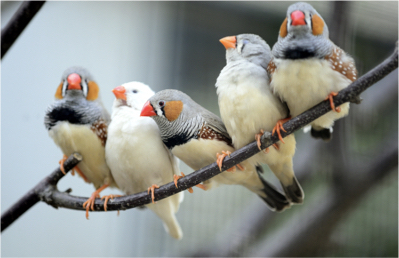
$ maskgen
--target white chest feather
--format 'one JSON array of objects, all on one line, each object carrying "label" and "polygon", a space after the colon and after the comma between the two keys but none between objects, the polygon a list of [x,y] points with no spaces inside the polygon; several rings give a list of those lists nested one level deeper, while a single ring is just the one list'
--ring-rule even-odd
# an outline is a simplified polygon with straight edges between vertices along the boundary
[{"label": "white chest feather", "polygon": [[68,156],[75,152],[79,152],[83,157],[83,161],[78,164],[79,169],[83,172],[87,179],[93,183],[96,188],[97,188],[106,183],[113,185],[114,182],[108,167],[105,161],[105,149],[97,135],[91,130],[89,125],[81,125],[71,124],[67,122],[60,122],[50,130],[49,134],[53,139],[55,143],[59,146],[64,154]]},{"label": "white chest feather", "polygon": [[292,116],[294,117],[298,115],[322,101],[332,92],[337,92],[348,86],[352,82],[341,74],[331,69],[331,65],[327,60],[313,59],[299,60],[290,60],[274,59],[274,62],[277,68],[275,70],[272,77],[271,87],[274,92],[287,102],[289,108]]},{"label": "white chest feather", "polygon": [[112,122],[108,128],[108,138],[106,146],[106,159],[115,180],[121,190],[128,194],[132,194],[146,190],[153,184],[161,185],[173,181],[173,174],[178,172],[178,165],[174,163],[173,158],[163,144],[160,135],[158,127],[152,118],[144,117],[124,117],[118,116],[113,118]]},{"label": "white chest feather", "polygon": [[[286,117],[287,111],[278,98],[272,94],[268,84],[268,79],[265,69],[255,66],[252,68],[259,71],[255,73],[251,73],[240,71],[227,70],[223,69],[218,79],[216,84],[219,101],[220,114],[228,132],[232,138],[235,147],[240,148],[254,140],[254,135],[262,129],[270,132],[278,120]],[[232,73],[238,73],[242,76],[233,76]]]}]

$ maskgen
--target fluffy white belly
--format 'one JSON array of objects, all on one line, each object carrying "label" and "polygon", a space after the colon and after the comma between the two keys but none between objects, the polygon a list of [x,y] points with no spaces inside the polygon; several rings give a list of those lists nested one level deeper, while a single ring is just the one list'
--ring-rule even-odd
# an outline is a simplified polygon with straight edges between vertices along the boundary
[{"label": "fluffy white belly", "polygon": [[49,131],[49,135],[53,138],[54,142],[59,146],[64,154],[68,156],[74,152],[78,152],[83,156],[83,160],[78,165],[79,169],[84,173],[88,180],[94,184],[95,188],[97,188],[106,183],[115,186],[111,173],[105,161],[105,149],[97,135],[91,130],[89,125],[77,125],[66,122],[60,122]]},{"label": "fluffy white belly", "polygon": [[[290,60],[275,59],[274,61],[277,67],[273,75],[271,85],[272,90],[285,101],[286,101],[292,116],[295,117],[324,100],[330,92],[337,92],[343,89],[352,82],[344,76],[332,69],[328,61],[313,58],[315,59],[297,60],[294,61]],[[335,120],[348,114],[349,110],[349,103],[346,103],[341,106],[341,112],[338,113],[330,111],[310,124],[325,127],[330,127]]]},{"label": "fluffy white belly", "polygon": [[175,172],[174,169],[178,170],[172,163],[171,158],[161,139],[157,125],[151,118],[146,117],[142,117],[132,121],[120,121],[115,118],[110,125],[108,129],[108,138],[106,146],[106,159],[111,169],[114,178],[121,190],[128,194],[132,194],[146,190],[153,184],[162,185],[173,181],[173,176]]},{"label": "fluffy white belly", "polygon": [[258,85],[254,83],[249,83],[235,88],[231,87],[228,93],[223,93],[219,91],[219,105],[221,117],[229,134],[232,138],[234,146],[238,149],[255,140],[255,134],[259,133],[261,129],[267,131],[271,131],[279,119],[284,119],[288,112],[279,99],[272,94],[266,83]]}]

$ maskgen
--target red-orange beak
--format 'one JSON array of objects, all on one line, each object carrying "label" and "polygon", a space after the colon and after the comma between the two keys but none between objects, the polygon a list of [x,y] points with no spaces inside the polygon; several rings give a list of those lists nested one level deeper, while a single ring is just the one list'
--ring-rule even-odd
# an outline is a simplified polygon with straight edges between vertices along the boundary
[{"label": "red-orange beak", "polygon": [[236,48],[236,36],[227,36],[229,37],[225,37],[221,39],[220,40],[220,41],[224,46],[226,49],[233,48],[233,49]]},{"label": "red-orange beak", "polygon": [[144,105],[141,112],[140,116],[153,116],[157,115],[154,110],[151,104],[150,105],[150,101],[147,101]]},{"label": "red-orange beak", "polygon": [[306,25],[304,12],[297,10],[293,12],[292,11],[291,16],[292,21],[291,25],[295,26],[302,25]]},{"label": "red-orange beak", "polygon": [[68,85],[68,90],[81,90],[81,78],[77,73],[73,73],[69,75],[68,75],[67,79]]},{"label": "red-orange beak", "polygon": [[125,89],[123,86],[119,86],[115,88],[112,91],[117,99],[119,99],[126,100]]}]

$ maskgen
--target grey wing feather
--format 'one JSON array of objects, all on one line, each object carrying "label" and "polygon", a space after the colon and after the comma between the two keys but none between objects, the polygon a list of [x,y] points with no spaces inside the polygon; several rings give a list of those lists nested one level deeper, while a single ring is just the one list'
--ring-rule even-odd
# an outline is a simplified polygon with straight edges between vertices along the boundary
[{"label": "grey wing feather", "polygon": [[205,121],[208,125],[210,127],[222,135],[230,140],[231,140],[231,138],[227,131],[227,130],[222,120],[216,115],[209,111],[205,109],[204,110],[202,114],[202,115]]}]

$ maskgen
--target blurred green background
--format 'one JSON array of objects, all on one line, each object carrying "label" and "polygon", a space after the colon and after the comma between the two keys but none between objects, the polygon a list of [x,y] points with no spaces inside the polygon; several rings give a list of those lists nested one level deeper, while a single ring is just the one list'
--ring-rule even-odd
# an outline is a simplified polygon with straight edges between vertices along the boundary
[{"label": "blurred green background", "polygon": [[[194,195],[186,192],[177,217],[184,233],[182,241],[175,241],[164,232],[161,221],[150,211],[134,209],[122,211],[119,217],[113,212],[91,213],[89,222],[85,219],[84,212],[62,209],[56,210],[44,203],[37,204],[1,234],[1,256],[254,256],[398,256],[398,172],[397,168],[398,124],[398,72],[396,70],[362,94],[363,102],[359,105],[351,104],[350,116],[336,122],[332,141],[328,143],[315,140],[300,130],[296,132],[297,150],[294,159],[294,168],[305,193],[305,203],[280,213],[272,213],[257,196],[239,186],[223,186],[207,192],[194,188]],[[62,154],[48,136],[43,124],[44,110],[52,102],[63,71],[71,65],[81,65],[90,70],[100,87],[104,104],[110,112],[113,100],[111,89],[125,82],[136,80],[150,85],[155,91],[172,88],[184,91],[196,101],[213,112],[219,114],[214,83],[225,63],[225,50],[218,40],[222,37],[244,33],[259,34],[273,47],[288,6],[294,2],[260,2],[256,1],[218,2],[77,2],[50,1],[45,4],[1,61],[1,207],[2,213],[38,182],[56,168]],[[360,76],[390,56],[398,39],[398,2],[358,2],[310,2],[328,23],[331,39],[355,58]],[[61,191],[72,187],[72,195],[89,196],[94,188],[76,177],[68,175],[57,184]],[[1,1],[1,22],[2,29],[22,2]],[[279,185],[273,174],[265,167],[265,178]],[[191,169],[181,163],[183,173],[191,173]],[[103,194],[119,192],[115,190],[106,190]]]}]

